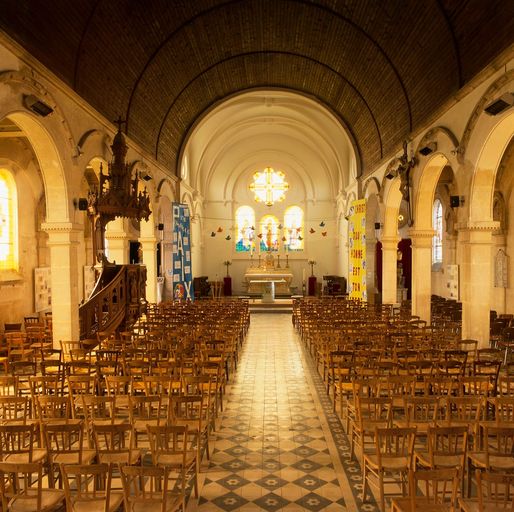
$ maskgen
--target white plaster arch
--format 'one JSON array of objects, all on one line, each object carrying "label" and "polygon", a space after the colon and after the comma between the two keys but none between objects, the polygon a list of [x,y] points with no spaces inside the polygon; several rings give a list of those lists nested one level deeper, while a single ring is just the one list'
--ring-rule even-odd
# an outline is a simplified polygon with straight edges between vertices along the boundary
[{"label": "white plaster arch", "polygon": [[[470,206],[469,221],[473,224],[492,221],[492,211],[496,177],[502,158],[511,140],[514,136],[514,110],[511,109],[497,118],[483,119],[483,122],[479,121],[476,126],[477,130],[470,139],[470,144],[466,155],[471,161],[475,162],[470,194]],[[485,136],[481,134],[487,132]]]},{"label": "white plaster arch", "polygon": [[382,238],[398,237],[398,217],[402,196],[400,189],[400,177],[396,177],[391,180],[387,180],[385,188],[383,190],[383,205],[384,205],[382,234]]}]

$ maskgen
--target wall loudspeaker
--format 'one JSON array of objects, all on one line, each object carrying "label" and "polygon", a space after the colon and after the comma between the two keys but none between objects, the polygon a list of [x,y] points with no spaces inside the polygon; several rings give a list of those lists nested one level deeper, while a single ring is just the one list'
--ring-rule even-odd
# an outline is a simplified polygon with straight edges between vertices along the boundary
[{"label": "wall loudspeaker", "polygon": [[378,230],[379,229],[381,228],[381,224],[379,222],[375,222],[374,225],[374,229]]},{"label": "wall loudspeaker", "polygon": [[73,200],[73,205],[74,203],[75,208],[81,211],[87,211],[88,207],[88,200],[85,198],[79,198]]},{"label": "wall loudspeaker", "polygon": [[455,195],[456,196],[450,196],[450,206],[453,208],[460,207],[460,197]]},{"label": "wall loudspeaker", "polygon": [[164,225],[163,223],[159,223],[158,226],[157,225],[159,231],[163,231],[164,229]]}]

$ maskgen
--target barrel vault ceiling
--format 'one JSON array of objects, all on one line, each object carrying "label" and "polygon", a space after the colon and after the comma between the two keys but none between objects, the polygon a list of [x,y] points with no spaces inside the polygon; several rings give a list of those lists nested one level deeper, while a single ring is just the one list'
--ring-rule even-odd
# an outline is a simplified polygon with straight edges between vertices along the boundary
[{"label": "barrel vault ceiling", "polygon": [[226,98],[251,89],[286,89],[312,97],[332,111],[342,122],[353,140],[362,171],[366,173],[401,147],[401,142],[428,121],[430,116],[492,61],[505,59],[514,39],[514,2],[510,0],[72,0],[1,0],[0,29],[34,56],[110,121],[121,116],[127,119],[126,133],[173,173],[177,170],[180,153],[190,130],[202,116]]}]

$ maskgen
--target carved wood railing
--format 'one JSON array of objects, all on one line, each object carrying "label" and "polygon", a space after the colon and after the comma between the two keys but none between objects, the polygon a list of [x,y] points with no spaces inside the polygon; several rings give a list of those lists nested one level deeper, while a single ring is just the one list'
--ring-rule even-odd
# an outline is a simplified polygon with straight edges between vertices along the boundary
[{"label": "carved wood railing", "polygon": [[146,309],[145,293],[146,289],[146,267],[139,265],[109,265],[104,267],[89,299],[79,307],[80,331],[80,339],[96,339],[98,333],[108,335],[117,330],[124,330],[130,328]]}]

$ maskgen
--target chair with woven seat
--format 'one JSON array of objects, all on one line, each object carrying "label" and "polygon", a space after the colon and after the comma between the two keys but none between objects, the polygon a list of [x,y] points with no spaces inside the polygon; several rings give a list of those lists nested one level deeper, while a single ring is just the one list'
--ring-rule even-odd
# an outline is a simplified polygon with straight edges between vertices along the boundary
[{"label": "chair with woven seat", "polygon": [[66,501],[66,512],[114,512],[118,510],[122,504],[124,496],[122,492],[112,491],[112,465],[108,464],[78,465],[63,465],[61,467],[61,473],[63,477],[63,484]]},{"label": "chair with woven seat", "polygon": [[[363,466],[363,501],[366,501],[366,490],[370,482],[368,477],[372,476],[378,481],[379,497],[379,503],[381,511],[385,512],[385,484],[388,483],[400,484],[403,497],[406,494],[408,473],[411,468],[416,428],[375,428],[375,453],[364,453]],[[386,481],[385,478],[390,475],[398,476],[390,482]]]},{"label": "chair with woven seat", "polygon": [[489,471],[476,470],[475,475],[477,486],[477,498],[459,498],[459,504],[461,512],[499,512],[514,511],[514,474],[510,473],[500,473]]},{"label": "chair with woven seat", "polygon": [[51,512],[62,508],[65,497],[63,490],[45,488],[43,477],[43,462],[22,463],[0,462],[0,493],[3,512]]},{"label": "chair with woven seat", "polygon": [[[454,512],[456,503],[459,484],[459,472],[457,468],[442,469],[428,470],[424,469],[413,471],[412,469],[409,474],[409,496],[402,498],[393,498],[391,508],[391,512]],[[420,490],[425,494],[419,495]]]},{"label": "chair with woven seat", "polygon": [[98,462],[103,463],[112,463],[118,465],[136,465],[141,463],[142,455],[142,451],[134,447],[132,424],[127,423],[120,424],[93,424],[92,428],[95,444]]},{"label": "chair with woven seat", "polygon": [[357,396],[356,401],[357,406],[355,413],[355,418],[352,422],[351,427],[351,435],[350,439],[351,455],[353,458],[356,443],[360,445],[361,462],[364,457],[366,441],[368,437],[374,438],[376,428],[386,428],[391,426],[392,414],[392,399],[387,397],[365,397]]},{"label": "chair with woven seat", "polygon": [[129,397],[129,421],[133,429],[134,435],[134,446],[138,448],[139,436],[147,437],[147,425],[153,425],[153,426],[165,424],[168,420],[168,412],[167,408],[168,400],[165,396],[164,399],[159,395],[134,395]]},{"label": "chair with woven seat", "polygon": [[183,486],[184,478],[181,482],[181,475],[165,467],[147,466],[123,466],[121,469],[124,494],[124,508],[125,512],[170,512],[185,511],[185,505],[184,500],[185,490]]},{"label": "chair with woven seat", "polygon": [[47,450],[45,449],[36,447],[37,431],[35,424],[0,424],[0,460],[5,462],[20,463],[44,462],[47,458]]},{"label": "chair with woven seat", "polygon": [[83,421],[79,421],[69,422],[65,420],[58,422],[42,423],[42,429],[45,441],[45,444],[48,455],[48,464],[49,468],[48,475],[49,485],[54,488],[56,476],[62,484],[62,476],[60,472],[60,466],[63,464],[90,464],[94,461],[96,454],[96,450],[84,448],[84,425]]},{"label": "chair with woven seat", "polygon": [[198,443],[197,434],[189,434],[187,425],[174,425],[150,426],[147,427],[152,457],[152,461],[155,466],[164,466],[173,470],[183,472],[185,478],[189,481],[193,481],[196,499],[198,497],[198,471],[199,465],[197,459],[197,453],[196,444]]},{"label": "chair with woven seat", "polygon": [[509,426],[493,425],[489,422],[484,422],[481,426],[482,437],[478,448],[468,453],[468,494],[471,487],[471,482],[475,469],[490,471],[505,472],[514,473],[514,426]]}]

